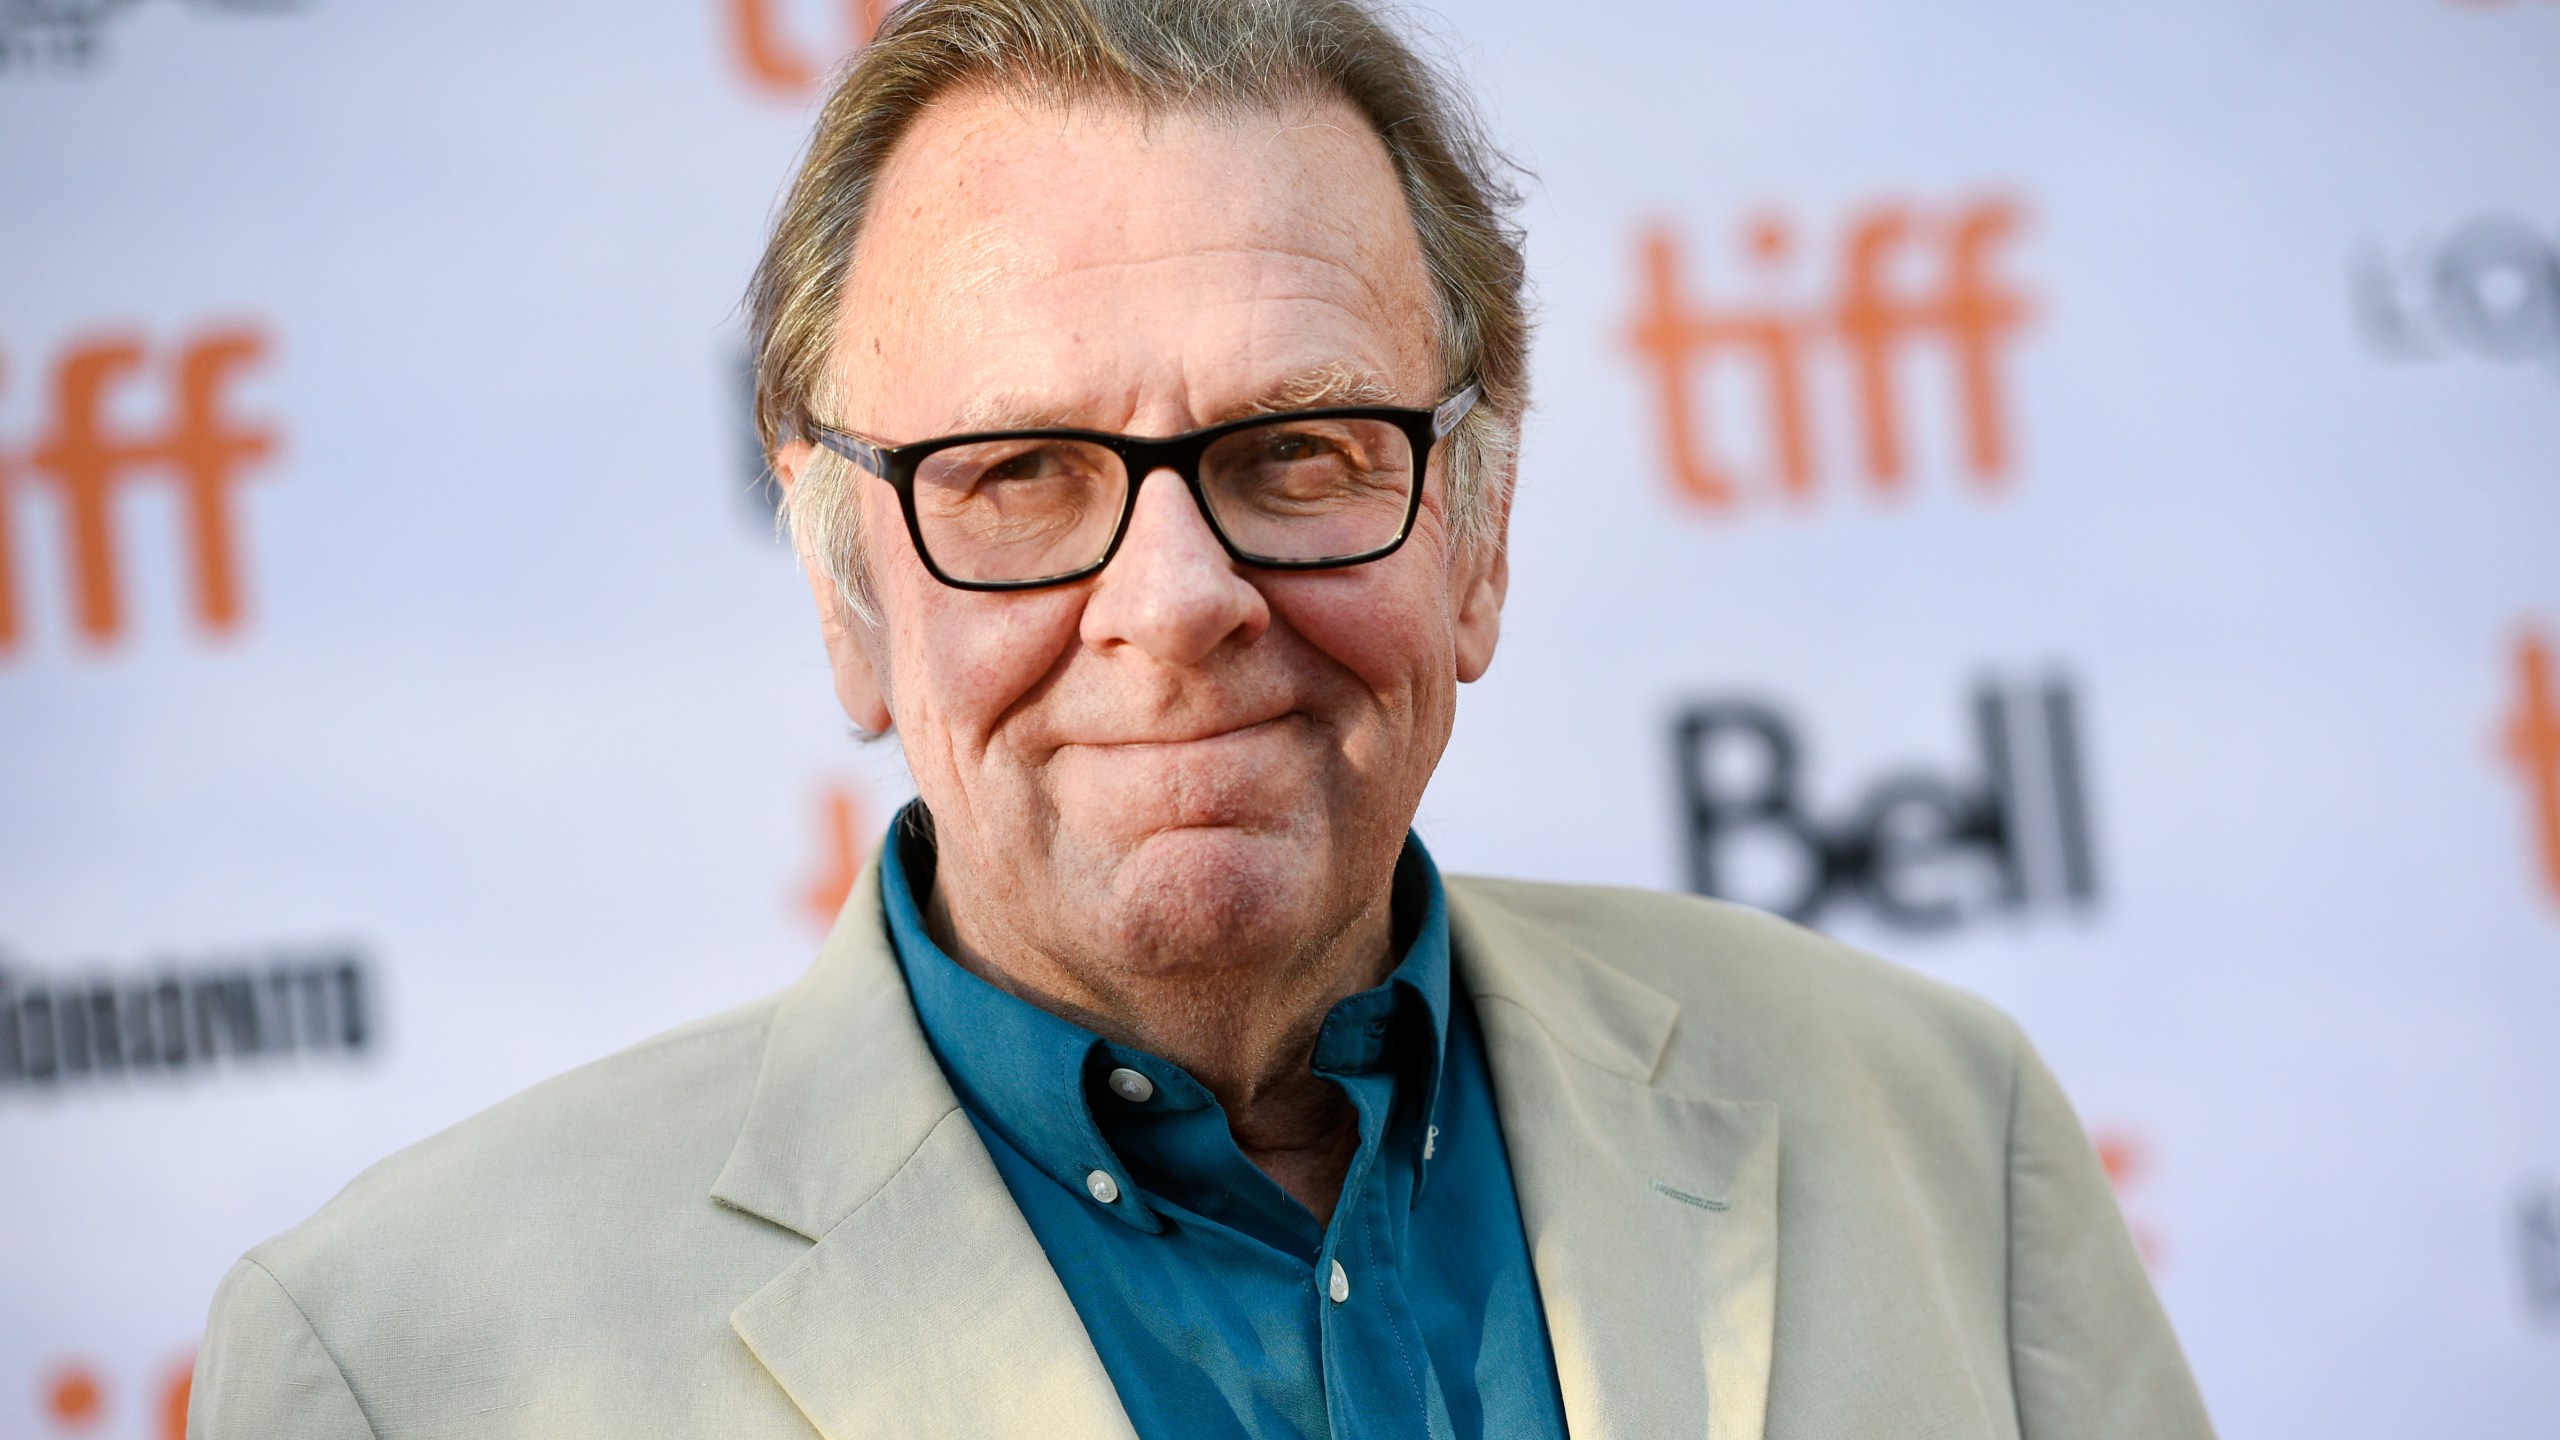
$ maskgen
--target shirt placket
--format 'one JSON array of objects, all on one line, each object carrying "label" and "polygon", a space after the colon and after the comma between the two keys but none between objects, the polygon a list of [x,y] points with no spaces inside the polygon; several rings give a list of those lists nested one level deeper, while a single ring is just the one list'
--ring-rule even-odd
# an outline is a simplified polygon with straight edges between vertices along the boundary
[{"label": "shirt placket", "polygon": [[1385,1017],[1370,1018],[1359,1072],[1333,1075],[1346,1088],[1360,1116],[1361,1143],[1318,1257],[1315,1274],[1327,1408],[1333,1440],[1405,1440],[1451,1434],[1442,1407],[1430,1403],[1429,1359],[1398,1284],[1398,1210],[1411,1183],[1389,1183],[1401,1172],[1389,1132],[1396,1089],[1392,1071],[1377,1064]]}]

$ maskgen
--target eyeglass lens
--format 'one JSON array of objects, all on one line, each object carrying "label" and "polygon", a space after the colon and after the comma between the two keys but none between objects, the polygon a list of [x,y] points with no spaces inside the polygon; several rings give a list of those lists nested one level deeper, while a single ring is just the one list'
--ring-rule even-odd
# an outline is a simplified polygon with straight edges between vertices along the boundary
[{"label": "eyeglass lens", "polygon": [[[1303,563],[1360,557],[1393,543],[1405,522],[1417,476],[1407,432],[1386,421],[1333,417],[1291,417],[1229,433],[1208,446],[1199,464],[1200,489],[1213,524],[1234,550],[1250,559]],[[957,580],[986,582],[1028,581],[1073,574],[1102,560],[1127,503],[1132,478],[1115,450],[1086,440],[1008,437],[954,446],[930,453],[917,467],[913,492],[919,537],[938,568]]]}]

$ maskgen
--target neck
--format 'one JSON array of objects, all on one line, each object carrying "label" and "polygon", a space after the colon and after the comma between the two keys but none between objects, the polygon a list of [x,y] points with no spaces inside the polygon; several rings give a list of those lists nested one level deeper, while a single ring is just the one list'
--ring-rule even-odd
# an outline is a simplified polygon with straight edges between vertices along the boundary
[{"label": "neck", "polygon": [[947,874],[937,873],[925,915],[935,940],[964,968],[1011,994],[1117,1042],[1173,1061],[1209,1089],[1221,1105],[1235,1140],[1249,1159],[1320,1219],[1328,1221],[1358,1141],[1357,1114],[1340,1088],[1312,1072],[1312,1054],[1323,1020],[1337,1001],[1383,982],[1393,966],[1391,884],[1383,885],[1350,920],[1260,962],[1171,965],[1138,976],[1080,964],[1026,943],[1011,927],[988,924],[980,908],[954,904]]}]

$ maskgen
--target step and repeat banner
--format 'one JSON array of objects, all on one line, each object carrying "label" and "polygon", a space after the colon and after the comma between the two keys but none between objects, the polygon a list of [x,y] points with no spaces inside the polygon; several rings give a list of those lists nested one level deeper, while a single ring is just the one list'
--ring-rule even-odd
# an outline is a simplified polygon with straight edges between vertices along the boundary
[{"label": "step and repeat banner", "polygon": [[[2560,0],[2176,0],[2100,5],[1449,0],[1435,17],[1523,164],[1542,324],[1503,654],[1475,689],[1419,824],[1449,869],[1708,891],[1785,912],[2001,1004],[2034,1035],[2079,1105],[2227,1436],[2560,1436]],[[752,442],[738,296],[828,70],[877,24],[877,1],[0,0],[0,1437],[174,1437],[208,1295],[233,1256],[311,1211],[362,1166],[540,1078],[793,979],[906,786],[896,749],[848,735]]]}]

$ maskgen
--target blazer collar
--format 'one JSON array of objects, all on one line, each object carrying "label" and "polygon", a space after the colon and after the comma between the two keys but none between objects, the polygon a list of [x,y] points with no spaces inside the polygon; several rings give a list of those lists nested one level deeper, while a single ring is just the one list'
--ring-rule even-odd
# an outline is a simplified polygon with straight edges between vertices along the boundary
[{"label": "blazer collar", "polygon": [[1501,904],[1494,891],[1459,882],[1448,887],[1459,974],[1478,1006],[1517,1192],[1571,1433],[1629,1440],[1698,1433],[1716,1440],[1761,1440],[1773,1339],[1777,1229],[1778,1117],[1774,1104],[1673,1095],[1655,1082],[1681,1010],[1675,1001]]},{"label": "blazer collar", "polygon": [[1638,1083],[1651,1083],[1681,1013],[1677,1001],[1605,963],[1576,944],[1501,905],[1481,882],[1459,879],[1448,887],[1453,940],[1461,953],[1465,987],[1474,999],[1506,1002],[1535,1020],[1553,1043],[1586,1062]]},{"label": "blazer collar", "polygon": [[773,1017],[749,1110],[711,1195],[720,1202],[818,1240],[883,1188],[945,1115],[959,1108],[915,1022],[908,996],[884,936],[877,859],[864,868],[811,968],[786,992]]},{"label": "blazer collar", "polygon": [[959,1437],[1019,1433],[1134,1440],[1130,1425],[1080,1319],[927,1047],[887,941],[876,858],[863,872],[813,966],[777,1007],[748,1113],[711,1196],[810,1239],[814,1245],[731,1314],[733,1329],[827,1440],[886,1434]]}]

